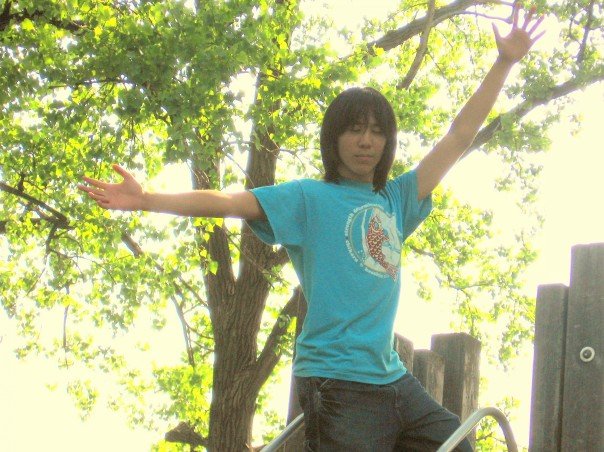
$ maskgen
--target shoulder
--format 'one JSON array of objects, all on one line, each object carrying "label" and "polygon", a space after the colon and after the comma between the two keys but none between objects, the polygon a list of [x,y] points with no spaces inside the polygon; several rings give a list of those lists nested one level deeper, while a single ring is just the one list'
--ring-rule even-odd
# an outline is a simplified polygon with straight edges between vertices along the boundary
[{"label": "shoulder", "polygon": [[299,184],[304,187],[318,187],[328,185],[325,181],[316,179],[307,178],[304,178],[295,180]]},{"label": "shoulder", "polygon": [[270,200],[281,205],[286,204],[291,204],[304,203],[307,198],[317,197],[321,190],[325,182],[311,179],[295,179],[290,181],[254,188],[250,190],[264,207],[265,202]]},{"label": "shoulder", "polygon": [[417,177],[414,169],[406,171],[392,178],[387,181],[385,186],[384,191],[388,193],[400,193],[401,191],[405,191],[412,187],[417,185]]},{"label": "shoulder", "polygon": [[300,180],[295,179],[295,180],[288,181],[272,184],[274,185],[266,185],[253,188],[250,191],[255,194],[265,193],[272,194],[286,193],[299,192],[301,188]]},{"label": "shoulder", "polygon": [[409,170],[408,170],[397,176],[389,180],[386,185],[397,186],[405,185],[410,184],[417,184],[417,176],[416,169],[414,168]]},{"label": "shoulder", "polygon": [[282,188],[286,189],[291,188],[306,188],[315,187],[326,183],[322,181],[308,178],[303,178],[301,179],[295,179],[276,183],[273,185],[269,185],[261,187],[255,188],[253,190],[264,188],[273,188],[278,189]]},{"label": "shoulder", "polygon": [[333,189],[337,185],[335,184],[326,182],[322,180],[312,179],[307,178],[305,179],[300,179],[296,180],[296,182],[304,193],[316,193],[328,191]]}]

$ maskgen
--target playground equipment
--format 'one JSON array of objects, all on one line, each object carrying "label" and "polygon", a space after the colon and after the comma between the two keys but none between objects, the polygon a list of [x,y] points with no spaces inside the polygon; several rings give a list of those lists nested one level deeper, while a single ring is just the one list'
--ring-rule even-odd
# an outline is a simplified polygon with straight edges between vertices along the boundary
[{"label": "playground equipment", "polygon": [[604,374],[603,370],[604,334],[604,243],[573,246],[571,254],[570,283],[568,287],[562,284],[543,285],[538,288],[536,310],[534,359],[529,448],[530,452],[553,451],[604,451]]},{"label": "playground equipment", "polygon": [[[529,452],[604,451],[604,381],[603,377],[604,325],[604,243],[572,247],[570,285],[554,284],[539,286],[537,293]],[[501,426],[509,452],[517,452],[517,447],[509,422],[501,411],[492,407],[477,409],[479,372],[480,342],[465,333],[432,336],[431,350],[414,350],[411,341],[397,335],[395,347],[406,366],[421,382],[432,397],[461,418],[464,423],[436,452],[449,452],[466,437],[473,443],[473,429],[486,416],[493,416]],[[262,450],[266,452],[284,451],[285,452],[302,451],[304,419],[295,394],[293,379],[288,424],[284,431]],[[298,312],[300,326],[305,315],[305,301],[301,300]]]}]

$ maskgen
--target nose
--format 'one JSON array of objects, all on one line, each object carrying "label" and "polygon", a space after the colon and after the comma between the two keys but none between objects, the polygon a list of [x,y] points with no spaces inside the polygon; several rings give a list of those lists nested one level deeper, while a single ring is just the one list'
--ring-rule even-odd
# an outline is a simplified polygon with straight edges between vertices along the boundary
[{"label": "nose", "polygon": [[371,137],[372,139],[371,132],[371,131],[368,126],[359,136],[359,146],[363,147],[367,147],[371,146]]}]

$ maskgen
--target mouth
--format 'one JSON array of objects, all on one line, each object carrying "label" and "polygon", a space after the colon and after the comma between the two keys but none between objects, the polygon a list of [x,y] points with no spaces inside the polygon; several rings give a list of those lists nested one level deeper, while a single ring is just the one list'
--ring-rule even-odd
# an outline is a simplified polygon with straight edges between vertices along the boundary
[{"label": "mouth", "polygon": [[366,155],[362,154],[363,155],[355,155],[355,159],[360,162],[365,163],[370,163],[374,161],[375,160],[374,156],[370,155]]}]

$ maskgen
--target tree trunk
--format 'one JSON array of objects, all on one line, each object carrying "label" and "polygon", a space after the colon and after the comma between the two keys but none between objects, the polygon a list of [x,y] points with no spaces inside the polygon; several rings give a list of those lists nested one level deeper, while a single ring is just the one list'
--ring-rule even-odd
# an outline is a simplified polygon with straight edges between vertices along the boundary
[{"label": "tree trunk", "polygon": [[223,451],[227,452],[250,450],[251,441],[253,418],[257,393],[249,391],[249,385],[240,376],[234,377],[226,372],[217,370],[221,367],[217,364],[214,370],[214,381],[212,401],[210,413],[210,430],[208,450],[214,452]]},{"label": "tree trunk", "polygon": [[[214,366],[208,449],[213,452],[250,450],[251,445],[253,418],[256,400],[261,387],[267,377],[261,369],[266,367],[258,355],[257,338],[266,301],[270,291],[270,284],[265,274],[276,264],[276,254],[271,247],[261,242],[252,232],[248,225],[243,223],[241,235],[241,253],[239,273],[234,285],[229,282],[232,272],[228,243],[221,228],[215,228],[210,240],[209,247],[211,257],[219,263],[216,276],[207,273],[206,278],[209,296],[215,344]],[[250,150],[247,167],[246,189],[273,184],[279,147],[269,137],[269,130],[259,134],[256,123],[251,135],[256,138]],[[259,77],[260,84],[263,77]]]},{"label": "tree trunk", "polygon": [[[255,403],[260,387],[256,383],[253,373],[256,364],[257,352],[257,336],[263,311],[270,287],[258,267],[249,265],[242,268],[235,296],[215,308],[212,314],[215,336],[215,350],[211,408],[210,413],[209,451],[237,451],[246,450],[251,444],[251,433]],[[265,245],[258,243],[256,247],[261,248],[266,252],[256,254],[256,263],[266,261],[267,252],[273,252]]]}]

